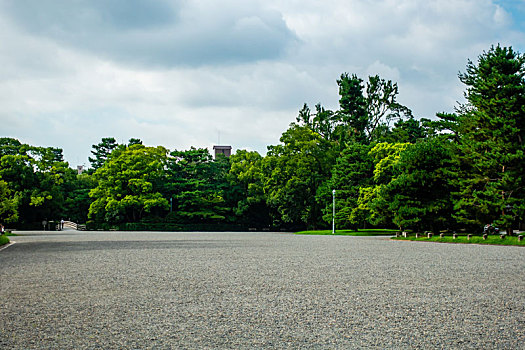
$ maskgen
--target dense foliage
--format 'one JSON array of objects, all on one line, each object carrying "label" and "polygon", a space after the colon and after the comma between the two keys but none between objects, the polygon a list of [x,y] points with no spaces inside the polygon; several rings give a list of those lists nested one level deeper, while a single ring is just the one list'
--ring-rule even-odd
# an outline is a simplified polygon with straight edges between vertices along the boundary
[{"label": "dense foliage", "polygon": [[318,104],[312,109],[305,103],[296,119],[282,135],[279,144],[269,146],[266,157],[252,151],[239,150],[229,158],[221,156],[214,160],[207,149],[169,150],[161,146],[148,148],[138,139],[130,139],[127,144],[118,144],[114,137],[105,137],[92,148],[91,169],[79,175],[64,161],[61,149],[30,146],[11,138],[0,138],[0,222],[21,228],[41,225],[42,220],[57,221],[63,218],[97,227],[176,229],[281,229],[328,228],[332,221],[333,199],[336,207],[335,223],[338,228],[367,229],[374,227],[438,231],[448,229],[468,228],[480,230],[485,224],[493,223],[511,232],[525,220],[525,57],[511,48],[496,46],[481,54],[476,62],[468,61],[466,71],[458,76],[466,87],[466,102],[453,113],[438,113],[434,119],[416,119],[409,108],[396,101],[399,91],[397,83],[374,76],[364,79],[345,73],[338,78],[339,105],[337,110],[330,110]]}]

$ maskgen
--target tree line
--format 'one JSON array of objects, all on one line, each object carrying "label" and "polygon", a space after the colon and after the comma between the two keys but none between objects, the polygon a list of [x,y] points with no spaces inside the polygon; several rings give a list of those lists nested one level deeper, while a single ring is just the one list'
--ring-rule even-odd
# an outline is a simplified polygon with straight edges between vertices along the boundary
[{"label": "tree line", "polygon": [[511,232],[525,221],[525,56],[510,48],[497,45],[482,53],[475,62],[468,61],[465,71],[458,75],[465,87],[465,103],[457,106],[455,113],[438,113],[434,119],[415,118],[410,109],[397,101],[399,90],[397,83],[373,75],[364,80],[354,74],[343,73],[338,80],[339,108],[333,111],[318,104],[311,108],[306,103],[300,110],[296,119],[281,136],[279,144],[269,146],[265,157],[254,151],[239,150],[229,158],[221,156],[214,160],[207,149],[197,148],[181,151],[143,145],[140,139],[130,139],[127,144],[119,144],[110,136],[93,145],[90,170],[80,175],[64,161],[61,149],[30,146],[11,138],[0,138],[0,220],[13,226],[28,227],[43,220],[67,218],[94,228],[149,229],[298,229],[327,227],[332,221],[332,192],[335,188],[336,225],[340,228],[395,227],[402,230],[431,231],[466,229],[479,231],[484,224],[492,223]]}]

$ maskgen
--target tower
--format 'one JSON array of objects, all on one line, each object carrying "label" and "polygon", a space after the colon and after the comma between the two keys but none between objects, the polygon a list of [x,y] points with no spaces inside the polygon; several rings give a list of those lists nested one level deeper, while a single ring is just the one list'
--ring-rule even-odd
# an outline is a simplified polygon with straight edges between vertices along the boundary
[{"label": "tower", "polygon": [[230,157],[232,148],[232,146],[224,146],[214,145],[213,148],[215,155],[215,159],[217,159],[218,155],[222,154],[227,157]]}]

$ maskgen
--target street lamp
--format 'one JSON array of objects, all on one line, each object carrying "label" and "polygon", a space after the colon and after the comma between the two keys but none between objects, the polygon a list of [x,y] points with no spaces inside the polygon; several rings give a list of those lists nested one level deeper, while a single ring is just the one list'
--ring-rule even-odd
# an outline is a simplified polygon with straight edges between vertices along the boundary
[{"label": "street lamp", "polygon": [[332,234],[335,234],[335,197],[336,191],[334,188],[332,192],[333,196],[333,215],[332,230]]}]

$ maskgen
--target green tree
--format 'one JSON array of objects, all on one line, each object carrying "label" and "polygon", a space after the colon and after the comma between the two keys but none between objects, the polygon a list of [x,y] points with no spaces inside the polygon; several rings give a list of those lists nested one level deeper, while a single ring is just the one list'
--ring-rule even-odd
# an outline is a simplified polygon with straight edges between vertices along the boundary
[{"label": "green tree", "polygon": [[394,128],[384,136],[386,142],[395,143],[415,143],[423,140],[429,136],[428,131],[431,135],[435,134],[435,131],[431,131],[426,128],[421,121],[417,120],[411,115],[407,120],[400,119],[394,124]]},{"label": "green tree", "polygon": [[0,180],[0,223],[10,223],[18,221],[18,209],[17,211],[18,203],[17,198],[10,195],[11,190],[9,190],[7,182]]},{"label": "green tree", "polygon": [[363,80],[354,75],[350,76],[345,72],[338,81],[340,98],[339,102],[340,108],[336,113],[339,117],[339,132],[358,142],[367,143],[379,140],[388,129],[391,121],[412,116],[411,110],[397,102],[397,96],[399,93],[398,85],[389,80],[382,79],[378,76],[370,76],[365,86]]},{"label": "green tree", "polygon": [[66,218],[77,223],[86,223],[88,219],[88,214],[91,203],[95,200],[89,196],[90,191],[98,185],[92,176],[85,172],[81,174],[77,174],[73,169],[68,175],[63,186],[64,198],[63,218]]},{"label": "green tree", "polygon": [[3,157],[5,155],[13,155],[11,156],[20,155],[26,155],[26,151],[29,147],[27,145],[23,145],[19,140],[11,138],[3,137],[4,138],[0,138],[0,157]]},{"label": "green tree", "polygon": [[339,93],[340,97],[339,102],[340,107],[336,114],[338,118],[338,133],[343,140],[349,139],[364,143],[367,139],[366,131],[368,127],[369,121],[367,113],[367,100],[363,94],[364,85],[362,80],[355,75],[349,76],[348,73],[343,73],[337,83],[339,87]]},{"label": "green tree", "polygon": [[385,224],[389,225],[392,221],[393,215],[389,205],[390,198],[388,197],[387,187],[394,178],[395,174],[395,169],[400,160],[401,154],[411,145],[408,143],[378,143],[370,150],[369,155],[373,160],[374,165],[373,176],[373,181],[370,186],[360,187],[357,205],[352,211],[350,217],[351,222],[365,219],[373,225]]},{"label": "green tree", "polygon": [[385,80],[377,76],[370,76],[366,86],[366,112],[367,120],[365,130],[368,142],[376,141],[381,139],[382,134],[387,131],[392,120],[400,120],[405,117],[412,117],[412,113],[410,109],[396,101],[399,93],[398,85],[390,80]]},{"label": "green tree", "polygon": [[343,150],[347,142],[356,142],[367,144],[385,139],[385,135],[389,133],[390,123],[394,120],[399,120],[403,118],[412,116],[411,110],[397,102],[399,91],[397,84],[383,79],[378,76],[370,76],[365,84],[363,80],[354,74],[343,73],[337,81],[339,89],[339,110],[334,112],[324,108],[320,104],[316,105],[316,110],[313,114],[306,103],[301,110],[297,118],[297,124],[308,127],[326,139],[331,141],[338,151]]},{"label": "green tree", "polygon": [[[310,227],[319,225],[322,211],[326,222],[331,214],[331,194],[334,187],[339,189],[337,219],[339,225],[363,225],[364,215],[354,216],[358,194],[370,157],[361,153],[368,145],[384,139],[390,130],[389,124],[393,121],[412,116],[411,111],[397,102],[398,88],[397,84],[383,79],[377,76],[371,76],[366,83],[354,74],[343,73],[337,81],[339,89],[339,109],[334,112],[316,104],[314,114],[306,103],[300,111],[296,122],[281,137],[282,145],[270,146],[268,154],[263,163],[267,201],[268,205],[277,211],[281,220],[286,223],[305,224]],[[419,135],[408,134],[420,124],[410,119],[406,125],[406,138],[414,138]],[[353,163],[345,169],[344,159],[339,161],[335,175],[331,175],[333,165],[339,154]],[[362,166],[357,159],[367,159]],[[349,153],[342,154],[347,148]],[[291,170],[292,165],[298,170]]]},{"label": "green tree", "polygon": [[141,140],[137,138],[130,138],[128,142],[128,147],[133,145],[136,144],[141,144],[141,145],[143,144],[142,140]]},{"label": "green tree", "polygon": [[192,147],[189,151],[172,151],[168,166],[167,183],[165,187],[165,192],[173,201],[173,211],[170,215],[170,221],[186,224],[208,224],[224,222],[231,218],[225,197],[228,185],[226,177],[229,169],[228,158],[220,157],[217,161],[213,161],[208,149],[197,149]]},{"label": "green tree", "polygon": [[511,48],[501,47],[499,45],[480,55],[476,64],[469,60],[465,73],[459,75],[460,80],[468,87],[465,94],[468,103],[460,107],[458,118],[458,129],[460,135],[458,156],[461,164],[460,185],[456,206],[458,219],[465,223],[478,225],[493,222],[506,229],[508,234],[512,234],[512,228],[518,218],[523,220],[525,209],[525,137],[525,56],[516,52]]},{"label": "green tree", "polygon": [[269,227],[270,223],[270,218],[269,209],[266,203],[266,198],[264,193],[263,182],[262,164],[263,158],[259,153],[254,151],[239,150],[229,158],[231,166],[228,177],[231,187],[235,189],[236,196],[235,199],[236,205],[234,210],[239,222],[250,227],[257,227],[262,228]]},{"label": "green tree", "polygon": [[322,215],[321,208],[325,206],[317,202],[316,198],[317,190],[330,178],[330,170],[336,158],[330,143],[307,126],[302,126],[292,123],[289,129],[283,133],[280,139],[282,144],[268,147],[268,153],[262,162],[264,189],[268,206],[278,212],[278,217],[274,217],[274,224],[284,223],[293,227],[316,227],[322,224]]},{"label": "green tree", "polygon": [[332,189],[336,189],[336,215],[335,219],[337,228],[346,228],[351,227],[356,229],[365,227],[366,221],[364,217],[356,215],[352,216],[352,212],[357,206],[357,201],[359,197],[359,189],[371,185],[371,181],[373,173],[373,160],[369,153],[372,147],[356,142],[349,144],[340,155],[332,169],[331,179],[327,184],[327,188],[319,192],[317,198],[319,202],[326,203],[323,218],[326,222],[332,222]]},{"label": "green tree", "polygon": [[432,138],[425,141],[411,145],[401,153],[399,158],[394,167],[394,178],[386,185],[384,193],[393,216],[393,222],[402,230],[409,228],[418,231],[431,229],[437,234],[442,228],[455,228],[455,222],[452,217],[453,211],[453,203],[450,193],[454,191],[452,171],[454,167],[449,141],[438,138]]},{"label": "green tree", "polygon": [[459,143],[460,136],[459,131],[459,116],[455,113],[436,113],[437,120],[432,120],[424,118],[420,119],[421,125],[427,137],[438,137],[447,139],[452,141],[455,143]]},{"label": "green tree", "polygon": [[26,155],[20,155],[6,154],[0,158],[0,177],[6,184],[4,195],[5,200],[10,202],[6,207],[16,209],[16,215],[8,215],[12,217],[11,222],[19,220],[23,222],[31,221],[31,218],[26,215],[34,213],[29,203],[35,202],[32,200],[39,191],[37,189],[38,183],[32,166],[30,162],[30,157]]},{"label": "green tree", "polygon": [[93,174],[93,178],[97,181],[98,185],[90,191],[90,195],[94,200],[89,209],[89,218],[95,221],[112,223],[140,221],[144,216],[163,213],[168,210],[169,204],[159,191],[167,162],[167,150],[162,147],[146,147],[140,144],[135,144],[113,156]]},{"label": "green tree", "polygon": [[61,149],[49,147],[50,148],[39,147],[22,144],[17,139],[4,138],[0,140],[0,178],[6,182],[8,191],[10,208],[16,208],[19,223],[23,224],[27,223],[38,222],[44,219],[58,219],[62,212],[63,208],[64,195],[62,189],[66,174],[69,170],[68,164],[64,162]]},{"label": "green tree", "polygon": [[91,152],[94,157],[88,157],[89,160],[94,170],[96,170],[104,165],[104,164],[108,159],[109,155],[118,147],[118,143],[116,142],[115,138],[111,137],[105,137],[107,138],[102,138],[101,142],[95,145],[92,145],[93,150]]},{"label": "green tree", "polygon": [[296,119],[298,125],[306,126],[327,140],[333,140],[335,136],[334,134],[336,126],[337,121],[337,117],[333,111],[325,109],[320,103],[315,106],[316,111],[313,115],[310,109],[305,102]]}]

